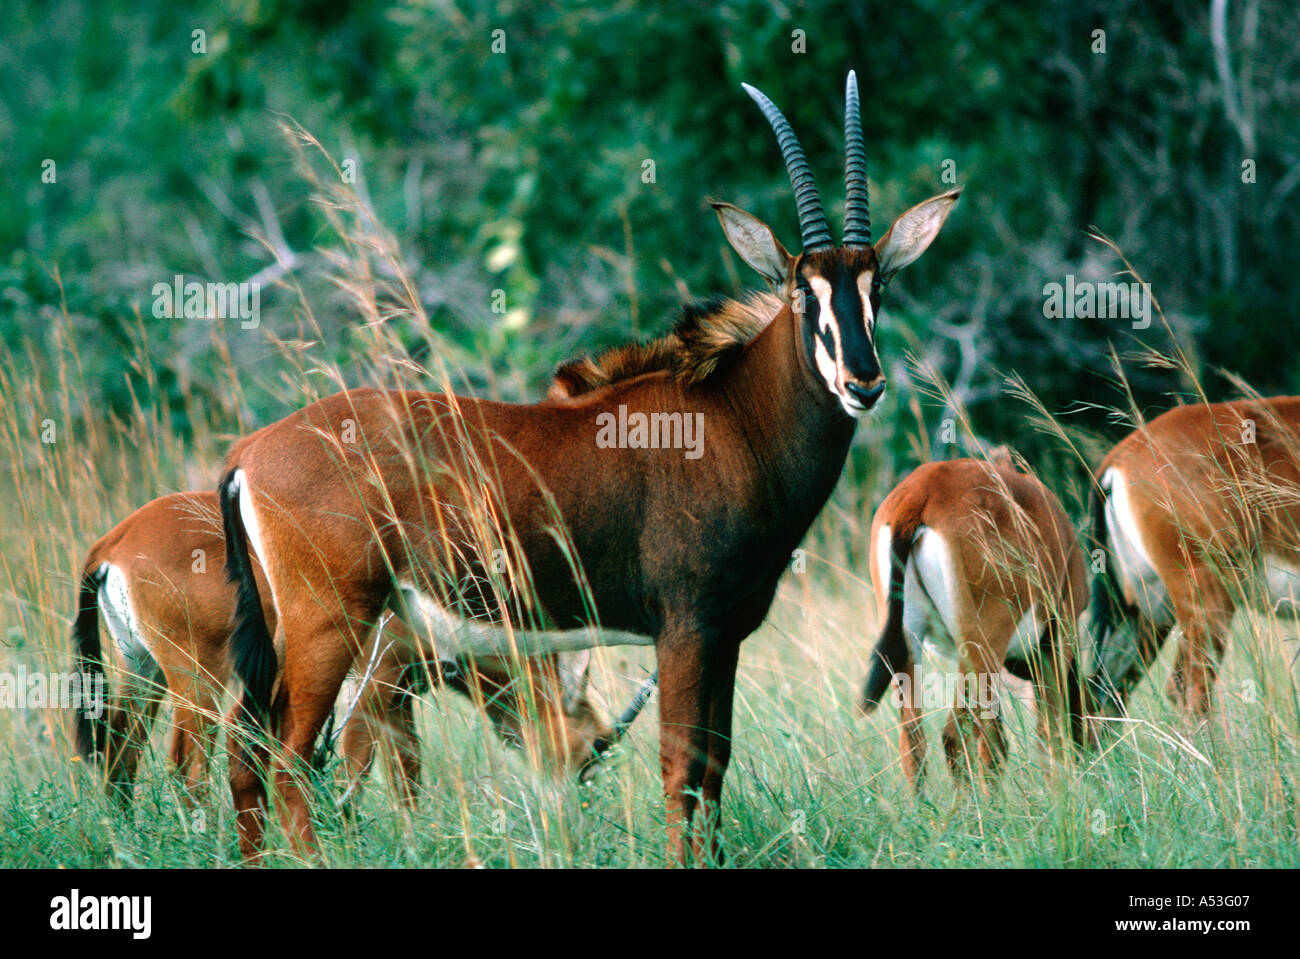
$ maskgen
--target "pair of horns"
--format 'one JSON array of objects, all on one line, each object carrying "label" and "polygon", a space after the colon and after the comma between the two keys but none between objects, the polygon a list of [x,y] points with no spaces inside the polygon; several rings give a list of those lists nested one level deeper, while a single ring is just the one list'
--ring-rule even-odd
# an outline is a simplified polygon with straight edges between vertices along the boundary
[{"label": "pair of horns", "polygon": [[[803,252],[808,253],[831,248],[833,244],[831,233],[809,165],[790,124],[778,108],[762,92],[747,84],[741,86],[757,104],[772,127],[783,155],[791,181],[798,210]],[[856,73],[850,70],[846,82],[845,131],[845,157],[846,204],[844,238],[844,247],[870,246],[871,240],[865,146],[862,131]]]}]

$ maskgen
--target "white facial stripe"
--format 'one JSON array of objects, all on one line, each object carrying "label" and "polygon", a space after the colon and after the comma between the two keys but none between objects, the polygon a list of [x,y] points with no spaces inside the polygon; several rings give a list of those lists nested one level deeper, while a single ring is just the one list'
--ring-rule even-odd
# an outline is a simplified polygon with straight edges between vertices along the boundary
[{"label": "white facial stripe", "polygon": [[809,277],[809,284],[815,295],[819,305],[819,327],[822,332],[830,332],[833,341],[835,352],[833,360],[827,353],[823,342],[818,337],[816,358],[818,367],[831,392],[842,398],[845,391],[841,388],[843,364],[842,346],[838,325],[831,306],[831,298],[832,292],[830,284],[822,277]]},{"label": "white facial stripe", "polygon": [[864,327],[870,339],[874,331],[875,319],[870,300],[871,285],[874,278],[873,274],[864,273],[859,276],[857,282],[863,307]]},{"label": "white facial stripe", "polygon": [[822,339],[818,337],[815,341],[815,360],[818,371],[822,376],[831,392],[837,394],[838,370],[834,359],[830,356]]},{"label": "white facial stripe", "polygon": [[864,326],[871,344],[874,358],[878,369],[881,367],[874,337],[874,329],[876,320],[870,302],[871,285],[873,280],[873,274],[863,273],[858,278],[857,282],[863,306]]},{"label": "white facial stripe", "polygon": [[824,278],[815,276],[809,278],[809,284],[819,304],[819,328],[823,333],[829,329],[835,334],[837,353],[839,349],[839,344],[834,315],[830,302],[832,291],[830,285]]}]

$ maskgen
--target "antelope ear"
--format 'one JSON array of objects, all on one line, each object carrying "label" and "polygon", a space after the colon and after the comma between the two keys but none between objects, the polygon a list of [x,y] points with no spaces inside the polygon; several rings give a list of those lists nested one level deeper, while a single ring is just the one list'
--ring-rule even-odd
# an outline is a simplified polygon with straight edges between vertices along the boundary
[{"label": "antelope ear", "polygon": [[709,199],[710,204],[716,212],[729,243],[745,262],[751,266],[771,284],[774,289],[780,289],[787,283],[795,258],[789,254],[767,225],[756,217],[730,204]]},{"label": "antelope ear", "polygon": [[887,280],[904,267],[918,259],[935,238],[946,220],[961,192],[959,188],[950,192],[933,197],[914,206],[898,217],[887,232],[875,245],[881,281]]}]

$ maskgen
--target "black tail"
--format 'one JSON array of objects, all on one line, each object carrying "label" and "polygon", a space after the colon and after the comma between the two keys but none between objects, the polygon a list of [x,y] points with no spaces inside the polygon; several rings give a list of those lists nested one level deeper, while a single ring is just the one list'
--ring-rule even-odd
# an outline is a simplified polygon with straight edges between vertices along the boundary
[{"label": "black tail", "polygon": [[[87,676],[96,674],[102,678],[104,672],[98,614],[98,592],[104,576],[97,571],[83,574],[78,591],[78,609],[72,632],[75,670]],[[105,725],[92,719],[87,708],[80,708],[75,711],[75,736],[77,753],[87,762],[102,761],[105,748],[106,732]]]},{"label": "black tail", "polygon": [[1096,574],[1092,577],[1089,610],[1089,625],[1093,636],[1094,654],[1094,671],[1088,679],[1089,695],[1097,701],[1089,707],[1117,698],[1114,681],[1123,677],[1108,677],[1104,667],[1104,645],[1126,616],[1113,551],[1110,547],[1105,514],[1106,496],[1099,486],[1094,486],[1091,499],[1091,559]]},{"label": "black tail", "polygon": [[226,570],[228,581],[237,586],[237,603],[232,629],[230,646],[234,670],[246,688],[242,703],[243,719],[262,726],[269,714],[273,689],[278,667],[272,638],[267,625],[248,550],[247,534],[239,510],[239,486],[236,480],[237,470],[232,470],[223,479],[218,489],[226,548]]},{"label": "black tail", "polygon": [[864,686],[860,707],[867,714],[876,707],[896,673],[908,667],[910,655],[903,629],[904,599],[904,578],[906,563],[910,555],[914,531],[894,528],[892,536],[886,620],[872,656],[872,661]]}]

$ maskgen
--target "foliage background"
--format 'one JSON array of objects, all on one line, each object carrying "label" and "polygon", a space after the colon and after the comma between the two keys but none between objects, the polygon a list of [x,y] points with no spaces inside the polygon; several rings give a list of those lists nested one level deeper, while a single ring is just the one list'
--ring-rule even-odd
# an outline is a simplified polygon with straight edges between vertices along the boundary
[{"label": "foliage background", "polygon": [[[338,243],[275,125],[286,116],[302,123],[337,159],[355,159],[361,193],[399,244],[433,328],[473,389],[535,397],[558,359],[663,328],[682,299],[757,283],[726,247],[702,198],[714,194],[757,212],[797,247],[794,207],[773,138],[738,83],[756,83],[793,118],[834,218],[842,206],[842,96],[845,70],[856,68],[863,89],[876,234],[905,207],[941,190],[945,159],[967,192],[937,245],[890,289],[882,351],[897,383],[907,384],[909,348],[946,374],[982,436],[1032,446],[1018,407],[1002,399],[1004,374],[1017,370],[1052,410],[1101,427],[1089,400],[1114,400],[1108,348],[1120,350],[1142,407],[1158,412],[1183,385],[1177,373],[1133,361],[1134,336],[1124,321],[1044,319],[1042,287],[1067,275],[1107,280],[1120,264],[1085,232],[1092,226],[1113,237],[1153,289],[1214,399],[1229,393],[1223,366],[1267,393],[1300,391],[1289,333],[1300,308],[1300,284],[1291,263],[1300,220],[1294,193],[1300,181],[1300,7],[1259,1],[1227,5],[1217,61],[1212,6],[1201,2],[883,3],[583,3],[249,0],[189,4],[24,0],[11,4],[0,54],[0,131],[7,188],[0,195],[0,339],[38,364],[53,348],[53,320],[66,305],[96,388],[75,403],[78,415],[129,414],[135,402],[170,405],[184,430],[187,393],[222,406],[221,350],[250,375],[245,418],[262,423],[285,412],[270,384],[279,361],[265,340],[300,333],[300,294],[264,289],[262,331],[209,321],[154,320],[150,288],[176,274],[228,282],[276,273],[277,249],[320,322],[327,358],[348,366],[357,314],[324,276],[322,253]],[[916,433],[935,437],[941,409],[928,402]],[[911,466],[917,451],[895,445],[894,468]],[[492,312],[492,290],[505,289],[510,312]],[[155,369],[131,360],[145,338]],[[1164,350],[1168,333],[1154,327],[1145,342]],[[41,182],[46,158],[56,161],[57,183]],[[206,53],[192,52],[194,29],[206,31]],[[505,53],[492,53],[493,30],[504,30]],[[1255,161],[1255,183],[1241,182],[1245,159]],[[654,183],[642,182],[643,160],[655,161]],[[1093,52],[1095,29],[1105,30],[1105,53]],[[794,30],[805,31],[807,52],[795,52]]]}]

